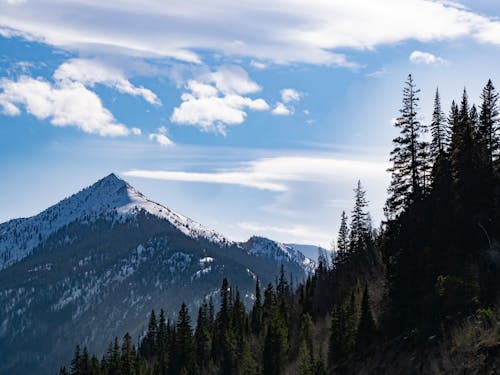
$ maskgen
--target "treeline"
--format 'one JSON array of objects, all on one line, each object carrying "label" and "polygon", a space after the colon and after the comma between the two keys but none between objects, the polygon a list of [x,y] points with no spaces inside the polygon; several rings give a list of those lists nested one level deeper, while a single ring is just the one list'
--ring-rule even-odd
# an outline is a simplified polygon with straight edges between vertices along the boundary
[{"label": "treeline", "polygon": [[499,256],[500,222],[500,145],[498,95],[490,79],[482,90],[479,107],[470,103],[465,88],[460,100],[452,103],[447,116],[442,111],[440,97],[436,89],[432,121],[428,127],[420,123],[418,90],[410,74],[404,88],[401,115],[395,122],[401,133],[394,141],[395,148],[391,154],[392,177],[386,209],[388,218],[381,239],[381,248],[388,271],[387,278],[389,285],[389,307],[386,313],[387,327],[393,337],[405,331],[415,331],[420,339],[446,331],[449,324],[482,307],[488,308],[497,302],[500,290]]},{"label": "treeline", "polygon": [[498,95],[490,80],[483,89],[478,107],[470,104],[465,89],[458,104],[453,102],[447,116],[442,112],[440,94],[436,91],[431,124],[420,123],[419,92],[410,74],[403,90],[403,105],[395,125],[400,131],[391,154],[391,183],[385,211],[387,219],[378,230],[372,228],[365,191],[359,181],[354,191],[354,207],[349,217],[343,212],[335,246],[336,256],[330,260],[321,252],[316,272],[294,289],[282,271],[275,283],[266,285],[263,293],[257,281],[254,306],[247,312],[237,291],[224,280],[220,292],[220,303],[215,309],[212,300],[205,301],[199,308],[196,325],[192,324],[186,305],[182,305],[176,322],[165,321],[163,312],[151,314],[147,332],[136,348],[127,333],[120,344],[116,338],[100,361],[78,347],[69,369],[62,368],[60,374],[299,374],[352,373],[358,359],[372,356],[391,342],[403,337],[407,350],[418,350],[447,337],[451,327],[477,311],[486,316],[500,298],[500,183],[500,147]]}]

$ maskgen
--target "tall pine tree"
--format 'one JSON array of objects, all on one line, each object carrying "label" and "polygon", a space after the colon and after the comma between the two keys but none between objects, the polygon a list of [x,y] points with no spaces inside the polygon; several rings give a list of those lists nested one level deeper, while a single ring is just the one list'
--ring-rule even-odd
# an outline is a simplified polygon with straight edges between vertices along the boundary
[{"label": "tall pine tree", "polygon": [[426,128],[418,120],[419,99],[418,95],[420,91],[416,86],[410,73],[403,89],[403,105],[400,111],[400,117],[396,120],[395,125],[400,131],[400,135],[393,140],[394,146],[390,160],[394,164],[389,170],[392,175],[392,180],[388,190],[389,196],[386,207],[386,215],[391,218],[398,214],[407,206],[420,199],[423,193],[425,180],[425,175],[427,168],[427,160],[426,156],[427,148],[427,144],[422,138]]}]

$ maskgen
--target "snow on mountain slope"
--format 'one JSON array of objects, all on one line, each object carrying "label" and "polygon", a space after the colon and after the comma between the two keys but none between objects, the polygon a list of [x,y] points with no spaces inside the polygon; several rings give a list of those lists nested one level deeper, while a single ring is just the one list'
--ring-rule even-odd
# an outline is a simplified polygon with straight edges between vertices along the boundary
[{"label": "snow on mountain slope", "polygon": [[90,223],[100,218],[108,220],[122,222],[131,218],[143,211],[166,220],[186,235],[193,238],[205,239],[221,245],[231,245],[231,242],[220,234],[168,208],[150,200],[137,190],[114,174],[110,174],[89,187],[65,199],[37,215],[30,218],[15,219],[0,225],[0,270],[24,258],[45,239],[65,226],[74,222]]},{"label": "snow on mountain slope", "polygon": [[324,254],[330,259],[333,257],[335,257],[335,253],[331,250],[329,250],[320,246],[314,245],[303,244],[289,243],[284,244],[288,247],[289,247],[293,248],[299,251],[307,257],[314,260],[317,260],[320,251]]},{"label": "snow on mountain slope", "polygon": [[305,257],[300,251],[292,247],[263,237],[253,236],[246,242],[240,245],[247,250],[250,254],[262,257],[266,257],[274,259],[277,263],[292,262],[299,265],[308,273],[312,273],[316,267],[315,262],[309,258]]}]

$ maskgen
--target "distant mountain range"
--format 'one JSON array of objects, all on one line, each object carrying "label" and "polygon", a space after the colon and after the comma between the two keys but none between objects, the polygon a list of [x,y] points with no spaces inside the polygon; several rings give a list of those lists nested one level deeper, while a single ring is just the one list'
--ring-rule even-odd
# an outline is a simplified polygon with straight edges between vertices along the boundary
[{"label": "distant mountain range", "polygon": [[310,247],[283,244],[261,237],[253,237],[244,243],[233,242],[222,235],[149,199],[113,173],[33,217],[12,220],[0,225],[0,358],[0,373],[17,374],[35,373],[44,374],[55,373],[57,364],[67,362],[76,344],[90,345],[104,351],[108,338],[128,331],[136,340],[144,331],[144,322],[150,310],[164,308],[169,318],[174,316],[181,302],[185,301],[195,316],[194,309],[206,298],[211,296],[217,299],[220,283],[225,276],[236,286],[248,304],[254,299],[255,282],[258,277],[263,284],[274,281],[282,264],[295,281],[300,282],[315,268],[315,262],[303,255],[302,250],[310,254]]},{"label": "distant mountain range", "polygon": [[317,260],[320,252],[327,255],[330,259],[335,256],[332,252],[332,251],[318,245],[319,246],[305,244],[287,243],[286,246],[294,249],[300,252],[306,257],[310,259]]}]

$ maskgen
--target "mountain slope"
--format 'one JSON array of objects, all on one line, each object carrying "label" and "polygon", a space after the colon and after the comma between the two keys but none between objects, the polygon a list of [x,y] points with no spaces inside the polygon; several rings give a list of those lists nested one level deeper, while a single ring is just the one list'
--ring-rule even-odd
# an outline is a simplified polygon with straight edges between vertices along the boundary
[{"label": "mountain slope", "polygon": [[[295,280],[302,280],[315,265],[301,254],[271,240],[253,238],[242,244],[232,242],[221,235],[159,204],[153,202],[115,175],[111,175],[31,218],[13,220],[0,225],[0,256],[3,261],[0,273],[0,357],[5,358],[0,365],[0,373],[53,373],[55,364],[67,362],[75,344],[82,343],[103,351],[109,338],[128,332],[136,339],[143,333],[145,317],[153,309],[164,308],[168,316],[173,317],[181,302],[185,301],[193,311],[205,297],[217,297],[221,280],[225,277],[238,287],[247,304],[252,301],[256,278],[266,283],[274,280],[282,263]],[[267,247],[273,251],[262,251]]]},{"label": "mountain slope", "polygon": [[122,221],[142,210],[156,216],[167,220],[184,234],[194,238],[204,238],[215,242],[224,243],[229,242],[220,234],[197,223],[192,220],[148,199],[130,185],[112,173],[89,187],[67,198],[32,218],[15,219],[0,225],[0,270],[26,257],[35,248],[52,234],[78,219],[84,223],[93,222],[99,218],[104,216],[115,221]]}]

